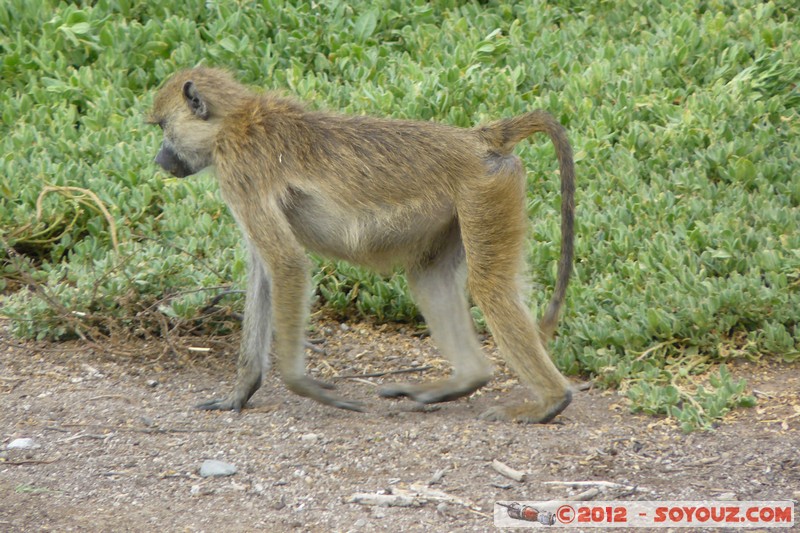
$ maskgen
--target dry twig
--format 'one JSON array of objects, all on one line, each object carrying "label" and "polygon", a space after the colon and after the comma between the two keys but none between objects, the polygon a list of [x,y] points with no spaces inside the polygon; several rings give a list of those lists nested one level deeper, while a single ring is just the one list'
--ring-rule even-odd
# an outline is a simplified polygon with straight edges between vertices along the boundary
[{"label": "dry twig", "polygon": [[527,474],[523,472],[516,470],[505,464],[496,459],[491,462],[492,468],[503,476],[519,482],[525,482],[527,478]]},{"label": "dry twig", "polygon": [[594,487],[587,490],[567,498],[568,501],[588,501],[593,499],[603,492],[598,488]]},{"label": "dry twig", "polygon": [[432,366],[421,366],[423,367],[418,367],[379,372],[364,374],[354,374],[334,376],[332,379],[357,379],[368,378],[383,377],[388,375],[405,374],[403,373],[423,372],[432,369]]},{"label": "dry twig", "polygon": [[[84,188],[71,186],[45,186],[40,193],[37,199],[36,206],[36,214],[37,220],[41,220],[42,214],[42,202],[44,197],[51,192],[56,192],[61,194],[66,197],[90,207],[94,204],[99,209],[109,225],[110,235],[113,247],[115,252],[119,253],[119,245],[117,237],[117,232],[116,223],[105,205],[93,191]],[[85,197],[89,198],[92,202],[88,202]]]}]

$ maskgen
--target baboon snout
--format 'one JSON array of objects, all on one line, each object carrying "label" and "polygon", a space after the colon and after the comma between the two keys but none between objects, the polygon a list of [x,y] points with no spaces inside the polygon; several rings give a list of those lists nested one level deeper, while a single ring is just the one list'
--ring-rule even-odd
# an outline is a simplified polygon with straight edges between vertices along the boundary
[{"label": "baboon snout", "polygon": [[154,160],[155,163],[174,176],[180,178],[193,174],[193,173],[186,163],[176,155],[176,153],[168,146],[163,143]]}]

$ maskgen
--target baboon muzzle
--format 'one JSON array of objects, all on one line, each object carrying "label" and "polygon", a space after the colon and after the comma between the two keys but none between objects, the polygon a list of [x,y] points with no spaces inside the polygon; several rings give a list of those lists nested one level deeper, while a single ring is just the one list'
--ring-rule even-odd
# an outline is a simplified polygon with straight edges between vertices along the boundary
[{"label": "baboon muzzle", "polygon": [[172,175],[179,178],[183,178],[192,174],[193,173],[186,163],[181,159],[177,155],[171,148],[162,144],[162,145],[154,160],[154,162]]}]

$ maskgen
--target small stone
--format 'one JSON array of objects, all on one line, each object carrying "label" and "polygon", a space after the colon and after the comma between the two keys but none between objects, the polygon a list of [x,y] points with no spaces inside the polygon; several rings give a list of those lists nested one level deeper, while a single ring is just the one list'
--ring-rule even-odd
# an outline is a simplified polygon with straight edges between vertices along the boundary
[{"label": "small stone", "polygon": [[159,385],[159,383],[157,380],[151,379],[146,381],[147,386],[153,388]]},{"label": "small stone", "polygon": [[345,323],[341,323],[340,326],[341,331],[342,331],[346,332],[350,330],[350,327]]},{"label": "small stone", "polygon": [[199,485],[192,485],[190,490],[190,494],[193,496],[200,494],[201,489]]},{"label": "small stone", "polygon": [[237,470],[236,466],[222,461],[214,460],[207,460],[202,463],[199,473],[201,477],[229,476],[235,474]]},{"label": "small stone", "polygon": [[32,438],[17,438],[9,443],[7,446],[7,449],[30,449],[38,447],[38,446]]},{"label": "small stone", "polygon": [[736,493],[732,492],[726,492],[718,495],[717,499],[719,500],[726,501],[734,501],[738,499]]},{"label": "small stone", "polygon": [[306,442],[314,443],[318,441],[319,440],[319,436],[317,434],[313,433],[309,433],[301,436],[301,441]]},{"label": "small stone", "polygon": [[366,526],[368,522],[367,521],[366,519],[362,518],[360,519],[359,519],[354,523],[354,527],[357,528],[362,528]]}]

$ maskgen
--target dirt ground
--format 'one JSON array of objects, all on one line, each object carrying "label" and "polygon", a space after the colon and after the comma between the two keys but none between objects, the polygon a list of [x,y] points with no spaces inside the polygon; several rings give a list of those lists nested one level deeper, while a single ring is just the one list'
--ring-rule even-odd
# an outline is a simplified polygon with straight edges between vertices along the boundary
[{"label": "dirt ground", "polygon": [[[800,497],[800,377],[797,366],[739,363],[732,371],[748,380],[759,400],[758,407],[735,411],[714,431],[683,434],[669,420],[631,414],[625,398],[615,392],[590,389],[577,393],[574,402],[553,424],[533,426],[481,421],[476,416],[498,400],[520,397],[523,391],[497,360],[497,376],[488,387],[466,399],[423,410],[407,400],[378,399],[375,387],[389,379],[433,379],[448,370],[427,338],[412,335],[404,326],[320,322],[315,332],[326,355],[309,353],[309,372],[321,379],[409,369],[418,371],[382,377],[354,377],[335,380],[342,394],[368,402],[370,413],[361,414],[325,407],[288,393],[273,373],[242,413],[197,411],[191,406],[228,390],[235,376],[235,340],[192,339],[170,352],[161,345],[142,343],[102,351],[85,343],[17,345],[0,332],[0,531],[482,531],[493,530],[493,503],[499,500],[562,500],[588,489],[544,482],[600,481],[620,484],[606,489],[594,500],[786,500]],[[411,495],[422,492],[415,507],[376,506],[349,502],[354,493]],[[205,459],[218,459],[237,466],[236,475],[202,479],[197,472]],[[491,467],[494,459],[528,475],[522,483],[502,476]],[[34,449],[6,449],[16,438],[33,438]],[[487,353],[495,354],[490,340],[485,342]]]}]

